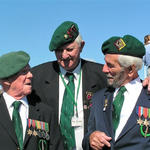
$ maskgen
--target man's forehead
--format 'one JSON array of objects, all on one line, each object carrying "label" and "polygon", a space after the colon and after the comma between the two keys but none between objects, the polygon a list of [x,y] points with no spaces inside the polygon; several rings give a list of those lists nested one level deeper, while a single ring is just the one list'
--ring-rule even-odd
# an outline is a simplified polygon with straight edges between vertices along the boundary
[{"label": "man's forehead", "polygon": [[116,54],[106,54],[105,57],[105,62],[110,63],[118,63],[118,56],[120,55]]}]

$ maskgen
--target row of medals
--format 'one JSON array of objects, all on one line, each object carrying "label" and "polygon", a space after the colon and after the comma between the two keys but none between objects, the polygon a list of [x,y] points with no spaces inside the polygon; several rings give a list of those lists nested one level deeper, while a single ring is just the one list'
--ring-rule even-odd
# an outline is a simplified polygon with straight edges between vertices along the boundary
[{"label": "row of medals", "polygon": [[148,119],[143,120],[139,117],[138,121],[137,119],[137,125],[138,123],[141,127],[141,125],[149,126],[150,125],[150,121],[146,120]]},{"label": "row of medals", "polygon": [[50,137],[47,131],[43,130],[38,130],[34,129],[33,131],[30,129],[29,128],[27,132],[28,134],[28,135],[32,136],[30,135],[38,136],[40,138],[46,139],[47,141],[51,138]]}]

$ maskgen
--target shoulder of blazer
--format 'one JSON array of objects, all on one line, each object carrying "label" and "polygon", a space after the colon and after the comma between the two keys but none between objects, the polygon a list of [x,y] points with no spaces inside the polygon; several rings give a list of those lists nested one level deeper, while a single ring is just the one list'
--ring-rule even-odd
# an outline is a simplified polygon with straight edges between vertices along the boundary
[{"label": "shoulder of blazer", "polygon": [[103,67],[103,64],[101,64],[96,62],[88,61],[90,60],[81,59],[81,66],[83,67],[87,66],[92,68],[95,67]]},{"label": "shoulder of blazer", "polygon": [[57,61],[52,61],[50,62],[42,63],[42,64],[32,67],[31,70],[32,73],[43,72],[43,71],[47,72],[49,70],[52,72],[57,72],[58,74],[59,70],[59,63],[58,65]]},{"label": "shoulder of blazer", "polygon": [[148,90],[147,87],[144,87],[141,92],[139,96],[142,100],[150,100],[150,94],[148,94]]},{"label": "shoulder of blazer", "polygon": [[58,61],[51,61],[53,62],[49,62],[41,64],[32,68],[31,67],[31,71],[33,75],[33,80],[32,78],[33,83],[36,81],[38,83],[42,81],[43,80],[45,82],[51,82],[52,80],[56,80],[56,79],[58,76],[60,71],[59,66],[57,62]]},{"label": "shoulder of blazer", "polygon": [[96,94],[96,96],[100,95],[104,95],[105,96],[111,93],[110,89],[108,88],[104,88],[99,90],[93,95],[95,96]]},{"label": "shoulder of blazer", "polygon": [[107,86],[107,83],[106,76],[103,72],[102,70],[103,68],[103,64],[101,64],[94,62],[89,61],[82,59],[81,58],[81,63],[82,67],[83,77],[85,80],[86,83],[87,79],[90,80],[93,85],[96,84],[94,85],[99,85],[99,89],[101,89]]},{"label": "shoulder of blazer", "polygon": [[94,98],[95,97],[107,97],[108,98],[109,97],[114,93],[115,89],[113,88],[104,88],[98,91],[93,95],[93,100]]},{"label": "shoulder of blazer", "polygon": [[53,108],[52,108],[49,106],[40,101],[36,100],[36,102],[34,98],[33,100],[33,97],[30,95],[27,96],[29,107],[33,109],[31,110],[35,109],[33,110],[39,112],[44,112],[46,114],[51,114],[53,112]]},{"label": "shoulder of blazer", "polygon": [[106,76],[103,72],[102,70],[103,68],[103,64],[101,64],[94,62],[89,61],[82,59],[81,60],[81,65],[83,72],[83,73],[87,74],[87,73],[91,76],[92,75],[96,76],[94,75],[99,75],[103,78],[104,78],[105,80]]}]

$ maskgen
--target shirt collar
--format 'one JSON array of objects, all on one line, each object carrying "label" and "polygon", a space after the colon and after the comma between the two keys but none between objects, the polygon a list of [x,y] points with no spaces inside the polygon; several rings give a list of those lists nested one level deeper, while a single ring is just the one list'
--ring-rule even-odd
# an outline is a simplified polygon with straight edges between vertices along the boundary
[{"label": "shirt collar", "polygon": [[[128,92],[132,92],[132,93],[137,90],[140,90],[142,89],[142,85],[141,81],[139,77],[137,77],[137,78],[131,81],[125,85],[126,88]],[[139,91],[137,91],[137,92],[138,92]]]},{"label": "shirt collar", "polygon": [[[127,92],[131,92],[132,90],[132,93],[135,89],[136,91],[138,86],[139,88],[137,89],[141,90],[142,89],[142,85],[141,81],[139,77],[137,77],[137,78],[124,85],[126,87],[127,91]],[[120,88],[121,87],[115,89],[114,98],[118,92],[118,91]],[[135,86],[136,86],[136,87],[135,88]]]},{"label": "shirt collar", "polygon": [[[7,107],[9,108],[13,107],[12,104],[17,100],[5,92],[3,92],[3,96],[5,100]],[[19,100],[20,101],[21,101],[23,105],[27,108],[28,106],[28,102],[26,96]]]}]

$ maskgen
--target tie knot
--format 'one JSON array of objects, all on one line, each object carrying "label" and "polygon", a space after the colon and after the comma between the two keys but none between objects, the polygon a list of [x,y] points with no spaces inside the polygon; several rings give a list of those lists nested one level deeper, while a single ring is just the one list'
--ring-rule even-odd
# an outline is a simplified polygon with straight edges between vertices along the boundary
[{"label": "tie knot", "polygon": [[66,75],[68,77],[69,81],[73,81],[74,79],[74,74],[69,72],[67,72]]},{"label": "tie knot", "polygon": [[123,87],[120,87],[119,92],[120,92],[124,93],[126,90],[125,86],[121,86]]},{"label": "tie knot", "polygon": [[19,110],[19,108],[21,104],[21,102],[20,101],[16,101],[12,104],[14,107],[14,109]]}]

